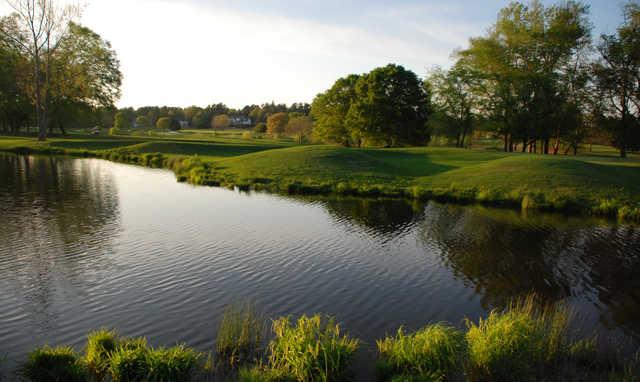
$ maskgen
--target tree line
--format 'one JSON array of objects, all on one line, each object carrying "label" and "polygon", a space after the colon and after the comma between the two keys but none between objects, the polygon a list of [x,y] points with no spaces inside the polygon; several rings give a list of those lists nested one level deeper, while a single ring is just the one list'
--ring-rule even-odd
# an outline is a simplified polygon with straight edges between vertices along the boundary
[{"label": "tree line", "polygon": [[315,121],[314,133],[323,140],[348,146],[426,144],[433,134],[451,138],[459,148],[466,146],[472,133],[478,129],[502,137],[504,151],[540,152],[545,154],[574,151],[586,139],[595,137],[618,148],[623,158],[627,151],[640,149],[640,6],[635,0],[623,6],[624,20],[615,33],[602,35],[594,42],[592,38],[592,26],[588,18],[589,7],[578,1],[566,1],[548,6],[534,0],[528,3],[514,2],[501,10],[495,23],[484,36],[471,38],[468,47],[454,52],[455,62],[450,69],[435,68],[423,82],[413,73],[397,65],[389,65],[362,75],[351,75],[337,80],[331,88],[317,96],[312,103],[311,113]]}]

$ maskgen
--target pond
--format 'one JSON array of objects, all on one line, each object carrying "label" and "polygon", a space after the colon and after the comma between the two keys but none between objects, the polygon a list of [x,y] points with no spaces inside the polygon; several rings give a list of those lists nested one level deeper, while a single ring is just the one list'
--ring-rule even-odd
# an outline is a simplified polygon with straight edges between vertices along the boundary
[{"label": "pond", "polygon": [[86,332],[102,327],[115,328],[126,336],[146,335],[153,345],[172,345],[180,341],[204,351],[213,348],[217,325],[227,304],[250,301],[267,317],[320,312],[335,316],[349,333],[361,339],[373,350],[375,339],[394,331],[401,325],[415,329],[429,322],[446,321],[462,327],[465,316],[474,319],[518,296],[533,291],[549,301],[567,301],[576,311],[583,329],[616,337],[633,349],[640,339],[640,227],[610,221],[548,214],[525,215],[517,211],[394,200],[346,198],[299,198],[178,184],[172,172],[109,162],[104,160],[0,155],[0,356],[5,356],[4,373],[18,365],[35,346],[69,344],[81,349]]}]

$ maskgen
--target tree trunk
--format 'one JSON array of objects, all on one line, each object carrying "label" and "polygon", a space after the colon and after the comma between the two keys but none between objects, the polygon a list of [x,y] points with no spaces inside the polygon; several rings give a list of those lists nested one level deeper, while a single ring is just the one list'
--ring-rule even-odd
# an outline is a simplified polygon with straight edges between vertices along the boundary
[{"label": "tree trunk", "polygon": [[620,158],[626,158],[627,156],[626,149],[624,146],[620,148]]},{"label": "tree trunk", "polygon": [[508,134],[505,133],[504,136],[504,152],[508,152]]}]

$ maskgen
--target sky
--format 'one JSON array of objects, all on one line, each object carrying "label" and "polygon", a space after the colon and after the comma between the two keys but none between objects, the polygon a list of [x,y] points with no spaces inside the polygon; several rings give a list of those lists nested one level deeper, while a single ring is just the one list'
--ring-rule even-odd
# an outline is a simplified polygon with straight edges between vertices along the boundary
[{"label": "sky", "polygon": [[[465,47],[470,37],[483,35],[494,22],[499,11],[509,1],[487,0],[367,0],[108,0],[90,0],[84,7],[81,23],[94,30],[111,43],[119,58],[124,79],[119,106],[169,105],[174,106],[206,105],[221,102],[236,108],[249,104],[311,102],[315,95],[330,87],[337,78],[352,73],[364,73],[376,67],[392,63],[400,64],[422,77],[436,65],[447,67],[452,63],[451,54],[456,49]],[[614,32],[621,19],[620,2],[616,0],[593,0],[584,2],[590,6],[595,35]],[[0,14],[7,14],[7,8],[3,4]]]}]

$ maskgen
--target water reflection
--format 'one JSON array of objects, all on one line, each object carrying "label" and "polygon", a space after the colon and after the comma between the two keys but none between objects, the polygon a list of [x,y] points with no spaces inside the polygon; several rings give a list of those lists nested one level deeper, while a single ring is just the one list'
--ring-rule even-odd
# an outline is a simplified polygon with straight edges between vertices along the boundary
[{"label": "water reflection", "polygon": [[543,214],[522,216],[519,212],[384,199],[285,197],[260,193],[240,193],[218,188],[198,187],[177,183],[171,172],[117,164],[100,160],[0,155],[0,348],[0,354],[8,353],[10,363],[23,359],[27,351],[44,343],[81,346],[85,332],[103,326],[114,327],[127,336],[146,335],[154,345],[169,345],[181,340],[202,350],[212,349],[216,325],[227,303],[251,299],[267,316],[324,312],[337,316],[353,334],[369,343],[402,325],[413,328],[435,321],[448,321],[459,325],[464,317],[476,318],[490,309],[533,290],[549,301],[568,300],[596,329],[623,329],[630,338],[640,338],[640,280],[635,276],[640,270],[640,231],[638,227],[582,218]]}]

